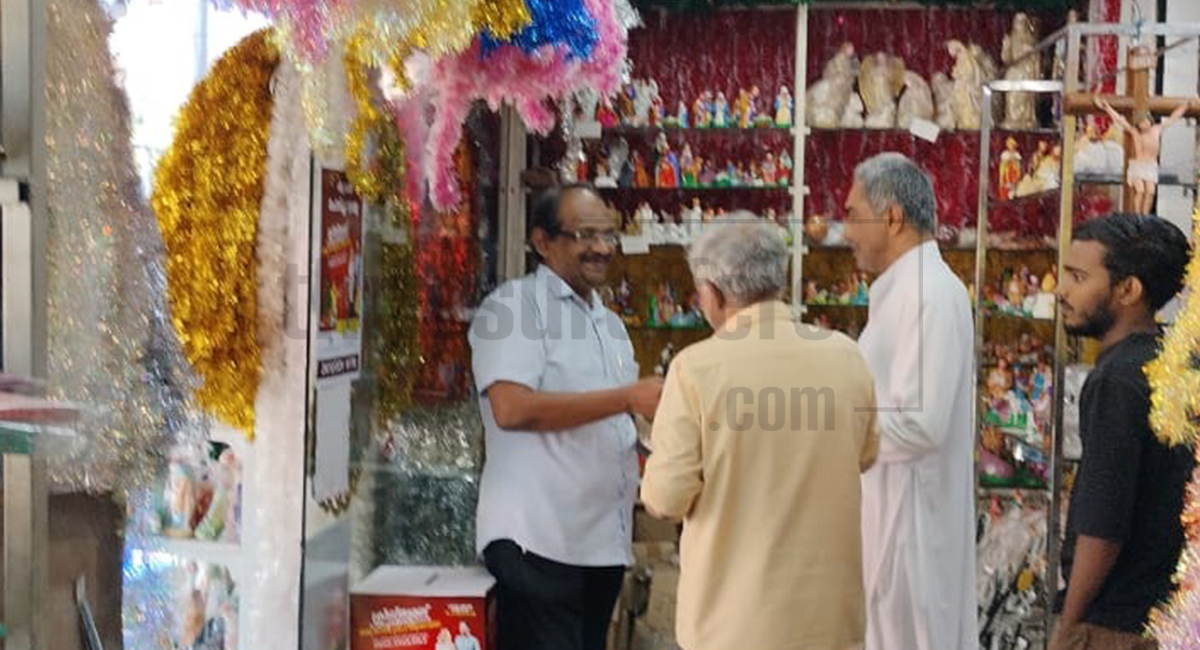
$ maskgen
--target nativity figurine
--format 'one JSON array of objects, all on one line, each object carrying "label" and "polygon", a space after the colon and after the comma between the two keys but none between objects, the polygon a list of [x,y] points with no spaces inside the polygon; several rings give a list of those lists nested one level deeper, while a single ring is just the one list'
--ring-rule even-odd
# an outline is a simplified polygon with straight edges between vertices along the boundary
[{"label": "nativity figurine", "polygon": [[828,129],[837,128],[841,122],[859,73],[860,65],[852,43],[844,43],[837,52],[826,64],[821,78],[806,90],[805,118],[809,126]]},{"label": "nativity figurine", "polygon": [[[1002,52],[1002,60],[1008,67],[1004,77],[1008,80],[1037,80],[1040,75],[1040,56],[1036,53],[1037,37],[1032,20],[1025,13],[1019,12],[1014,15],[1011,33],[1004,37]],[[1015,130],[1028,130],[1037,127],[1034,94],[1027,92],[1005,93],[1005,117],[1002,124],[1004,129]]]}]

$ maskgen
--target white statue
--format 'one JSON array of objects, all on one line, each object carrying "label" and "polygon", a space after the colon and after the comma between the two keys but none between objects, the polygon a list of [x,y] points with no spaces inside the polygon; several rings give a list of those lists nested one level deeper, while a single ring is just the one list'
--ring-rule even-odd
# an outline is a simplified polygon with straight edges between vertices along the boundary
[{"label": "white statue", "polygon": [[689,242],[700,234],[703,224],[703,211],[698,198],[694,198],[690,207],[686,207],[682,210],[681,217],[687,238]]},{"label": "white statue", "polygon": [[1105,154],[1105,165],[1104,174],[1114,176],[1121,176],[1125,171],[1124,129],[1115,124],[1111,124],[1100,144]]},{"label": "white statue", "polygon": [[596,122],[596,116],[600,101],[599,93],[593,88],[588,85],[576,92],[574,99],[580,110],[582,121],[587,122]]},{"label": "white statue", "polygon": [[622,137],[617,140],[610,148],[607,163],[608,172],[615,181],[619,180],[622,172],[629,158],[630,151],[628,142]]},{"label": "white statue", "polygon": [[655,80],[646,81],[640,80],[633,83],[636,90],[636,95],[634,99],[634,122],[633,126],[642,127],[649,126],[650,122],[650,111],[655,102],[659,97],[659,91],[657,83]]},{"label": "white statue", "polygon": [[648,203],[642,203],[637,209],[635,213],[635,220],[638,225],[640,235],[648,239],[651,243],[655,242],[659,234],[660,229],[657,216]]},{"label": "white statue", "polygon": [[909,129],[914,119],[933,120],[935,110],[932,91],[928,83],[916,72],[909,70],[904,73],[905,90],[899,101],[896,124],[898,128]]},{"label": "white statue", "polygon": [[864,127],[864,120],[863,115],[865,108],[862,100],[860,96],[857,92],[852,92],[841,117],[840,124],[841,128],[854,129],[860,129]]},{"label": "white statue", "polygon": [[[1039,78],[1040,64],[1040,57],[1034,54],[1014,65],[1011,64],[1035,51],[1037,39],[1032,21],[1026,14],[1018,12],[1014,17],[1011,33],[1005,37],[1003,42],[1002,59],[1006,65],[1010,65],[1005,75],[1006,80],[1033,80]],[[1002,128],[1014,130],[1026,130],[1035,128],[1037,124],[1034,106],[1035,99],[1033,93],[1023,92],[1006,93],[1005,102],[1006,113]]]},{"label": "white statue", "polygon": [[948,52],[955,58],[952,74],[954,84],[952,100],[957,128],[979,130],[982,122],[982,85],[988,80],[985,68],[985,62],[976,57],[976,46],[968,46],[957,40],[952,40],[947,43]]},{"label": "white statue", "polygon": [[852,44],[844,43],[836,55],[827,62],[824,68],[822,78],[808,88],[806,94],[806,120],[809,125],[816,128],[837,128],[842,114],[854,88],[854,84],[859,72],[859,63]]},{"label": "white statue", "polygon": [[892,56],[879,52],[863,60],[858,77],[859,90],[867,113],[865,124],[867,128],[887,129],[896,126],[896,99],[904,85],[904,61],[898,57]]},{"label": "white statue", "polygon": [[932,76],[931,83],[936,105],[936,122],[941,129],[953,130],[956,126],[956,118],[953,106],[954,83],[942,72],[937,72]]},{"label": "white statue", "polygon": [[1097,140],[1095,125],[1089,124],[1078,136],[1075,147],[1074,165],[1075,173],[1083,175],[1104,175],[1107,170],[1107,156],[1104,147]]}]

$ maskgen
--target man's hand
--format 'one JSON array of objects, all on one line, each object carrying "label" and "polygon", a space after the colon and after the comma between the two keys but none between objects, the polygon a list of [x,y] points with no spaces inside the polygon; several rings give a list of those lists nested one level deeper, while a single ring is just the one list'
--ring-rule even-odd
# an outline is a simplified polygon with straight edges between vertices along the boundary
[{"label": "man's hand", "polygon": [[1053,631],[1047,646],[1047,650],[1072,650],[1071,642],[1073,629],[1077,623],[1070,622],[1060,619],[1055,622]]},{"label": "man's hand", "polygon": [[657,408],[663,387],[663,380],[657,376],[643,379],[627,388],[627,393],[626,397],[630,412],[652,420]]}]

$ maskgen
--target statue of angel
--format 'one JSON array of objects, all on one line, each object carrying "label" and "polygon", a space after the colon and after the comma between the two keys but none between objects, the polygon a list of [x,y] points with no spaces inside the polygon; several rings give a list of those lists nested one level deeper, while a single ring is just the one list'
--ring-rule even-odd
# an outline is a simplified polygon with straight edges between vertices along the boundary
[{"label": "statue of angel", "polygon": [[904,86],[904,61],[898,57],[892,56],[879,52],[863,60],[858,77],[859,91],[862,97],[867,113],[865,124],[867,128],[893,128],[896,124],[896,99]]},{"label": "statue of angel", "polygon": [[905,90],[899,101],[896,127],[907,130],[915,119],[933,120],[935,108],[932,91],[929,84],[916,72],[909,70],[904,73]]},{"label": "statue of angel", "polygon": [[[1039,78],[1040,56],[1034,53],[1037,43],[1037,38],[1032,20],[1026,14],[1018,12],[1014,17],[1011,33],[1003,39],[1002,60],[1009,66],[1005,74],[1005,80],[1031,80]],[[1026,130],[1035,128],[1037,124],[1034,107],[1035,98],[1031,92],[1012,92],[1005,96],[1005,117],[1002,128],[1014,130]]]}]

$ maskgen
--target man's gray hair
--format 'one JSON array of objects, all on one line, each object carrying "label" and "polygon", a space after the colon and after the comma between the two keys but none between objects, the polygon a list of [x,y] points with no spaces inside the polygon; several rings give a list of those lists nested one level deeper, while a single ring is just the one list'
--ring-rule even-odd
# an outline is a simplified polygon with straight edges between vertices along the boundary
[{"label": "man's gray hair", "polygon": [[721,220],[726,223],[710,223],[692,245],[689,255],[689,264],[696,282],[708,282],[716,286],[728,298],[743,302],[758,300],[777,294],[785,287],[789,253],[779,227],[745,211],[736,211]]},{"label": "man's gray hair", "polygon": [[932,182],[927,174],[909,158],[900,153],[886,152],[872,157],[860,163],[854,171],[854,181],[860,184],[867,200],[875,214],[881,214],[894,204],[900,208],[906,220],[920,233],[927,234],[935,231],[937,224],[937,207]]}]

